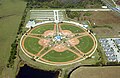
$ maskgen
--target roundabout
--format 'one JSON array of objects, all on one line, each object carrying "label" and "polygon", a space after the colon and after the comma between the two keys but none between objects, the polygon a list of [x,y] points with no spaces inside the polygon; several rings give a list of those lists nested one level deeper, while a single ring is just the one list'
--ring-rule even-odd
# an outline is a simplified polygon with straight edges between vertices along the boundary
[{"label": "roundabout", "polygon": [[22,37],[20,43],[21,48],[25,55],[38,62],[51,65],[67,65],[79,62],[83,60],[84,60],[89,57],[96,51],[97,45],[97,41],[95,37],[92,33],[89,32],[85,29],[80,26],[70,23],[66,22],[60,23],[56,22],[58,23],[50,22],[52,23],[46,23],[41,25],[37,25],[37,26],[33,28],[28,30]]}]

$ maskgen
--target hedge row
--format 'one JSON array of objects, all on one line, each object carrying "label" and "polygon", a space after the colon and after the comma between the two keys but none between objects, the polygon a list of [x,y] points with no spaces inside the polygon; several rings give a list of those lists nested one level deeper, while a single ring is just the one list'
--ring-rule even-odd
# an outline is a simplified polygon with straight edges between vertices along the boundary
[{"label": "hedge row", "polygon": [[15,39],[15,40],[11,45],[10,58],[9,56],[7,67],[10,68],[14,66],[14,59],[16,59],[17,51],[18,45],[18,41],[19,43],[20,38],[18,38],[20,35],[21,37],[21,35],[23,31],[22,31],[25,24],[25,20],[26,20],[27,13],[29,10],[28,4],[27,2],[26,7],[24,11],[23,15],[21,19],[21,21],[19,25],[18,32],[17,30],[17,35]]}]

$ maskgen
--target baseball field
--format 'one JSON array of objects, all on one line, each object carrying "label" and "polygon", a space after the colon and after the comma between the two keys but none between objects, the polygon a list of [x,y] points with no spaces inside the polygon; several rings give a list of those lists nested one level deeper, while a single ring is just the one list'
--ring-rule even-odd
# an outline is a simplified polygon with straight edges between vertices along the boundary
[{"label": "baseball field", "polygon": [[[21,48],[22,48],[24,53],[27,54],[28,54],[27,56],[31,55],[29,56],[32,58],[33,58],[38,61],[41,62],[52,64],[67,64],[72,63],[79,60],[84,58],[85,55],[88,55],[95,51],[96,44],[97,46],[95,38],[91,34],[86,31],[88,30],[86,30],[81,27],[77,26],[73,24],[63,23],[59,23],[58,25],[54,23],[48,23],[46,24],[40,25],[33,28],[28,32],[25,34],[21,42]],[[59,36],[56,32],[58,32],[59,30]],[[57,31],[57,27],[58,27],[58,31]],[[75,49],[72,49],[73,48]]]}]

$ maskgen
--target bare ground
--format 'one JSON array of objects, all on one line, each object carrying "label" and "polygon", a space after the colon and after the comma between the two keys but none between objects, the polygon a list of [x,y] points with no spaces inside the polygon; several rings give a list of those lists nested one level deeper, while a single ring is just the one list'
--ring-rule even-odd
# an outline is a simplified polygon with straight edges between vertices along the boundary
[{"label": "bare ground", "polygon": [[70,78],[120,78],[120,73],[119,75],[120,69],[120,67],[116,67],[118,66],[114,67],[81,67],[77,69],[71,74]]},{"label": "bare ground", "polygon": [[104,27],[94,28],[91,29],[97,34],[97,35],[101,37],[101,36],[105,37],[103,36],[108,37],[120,37],[119,35],[120,35],[119,31],[120,33],[120,15],[117,14],[113,12],[88,12],[92,14],[91,16],[84,16],[85,18],[83,19],[88,20],[90,20],[92,27],[95,22],[96,27],[97,26],[105,26],[106,25],[112,27],[112,29]]}]

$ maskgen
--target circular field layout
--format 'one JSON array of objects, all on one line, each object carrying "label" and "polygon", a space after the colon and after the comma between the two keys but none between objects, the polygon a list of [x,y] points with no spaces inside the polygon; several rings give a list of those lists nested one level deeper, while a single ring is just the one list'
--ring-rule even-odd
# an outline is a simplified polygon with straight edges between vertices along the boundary
[{"label": "circular field layout", "polygon": [[39,62],[46,63],[46,64],[61,65],[69,64],[74,63],[76,62],[84,59],[91,55],[96,50],[97,42],[95,38],[92,34],[87,32],[88,31],[79,26],[73,25],[75,24],[63,23],[57,23],[59,24],[51,23],[47,23],[33,28],[28,31],[28,32],[24,34],[21,40],[21,47],[24,53],[29,57]]}]

